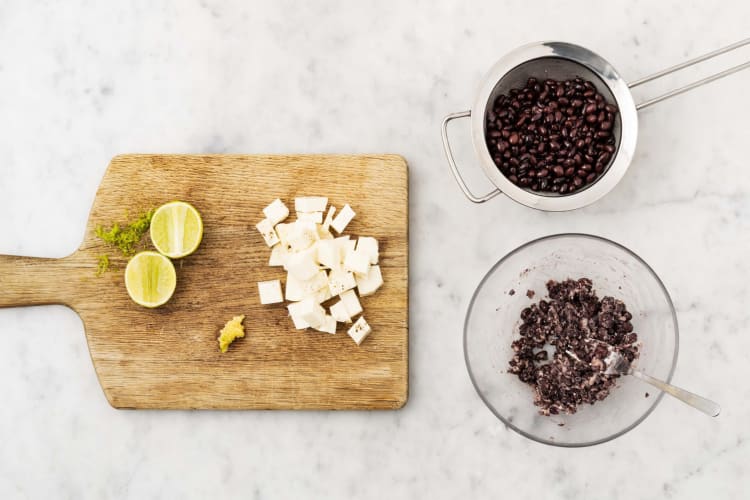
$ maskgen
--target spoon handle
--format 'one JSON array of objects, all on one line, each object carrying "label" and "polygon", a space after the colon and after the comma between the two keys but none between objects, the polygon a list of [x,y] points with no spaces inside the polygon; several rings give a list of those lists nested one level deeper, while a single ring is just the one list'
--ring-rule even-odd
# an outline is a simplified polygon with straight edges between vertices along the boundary
[{"label": "spoon handle", "polygon": [[721,410],[720,405],[705,398],[657,379],[639,371],[632,371],[632,375],[667,393],[689,405],[699,410],[712,417],[718,416]]}]

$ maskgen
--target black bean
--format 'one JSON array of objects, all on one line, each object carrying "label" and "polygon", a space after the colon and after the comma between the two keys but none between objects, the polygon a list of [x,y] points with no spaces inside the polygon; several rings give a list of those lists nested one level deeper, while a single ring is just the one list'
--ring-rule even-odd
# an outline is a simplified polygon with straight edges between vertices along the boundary
[{"label": "black bean", "polygon": [[531,76],[523,88],[515,88],[497,97],[486,116],[486,141],[494,162],[502,173],[518,185],[528,189],[556,192],[562,195],[572,192],[596,180],[615,151],[615,139],[611,133],[618,110],[616,106],[607,102],[592,83],[579,77],[562,82],[548,79],[543,82]]}]

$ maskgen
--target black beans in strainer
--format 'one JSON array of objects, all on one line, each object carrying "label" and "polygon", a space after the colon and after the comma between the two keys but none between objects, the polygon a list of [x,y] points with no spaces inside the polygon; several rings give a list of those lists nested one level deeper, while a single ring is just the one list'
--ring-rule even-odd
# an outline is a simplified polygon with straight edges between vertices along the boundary
[{"label": "black beans in strainer", "polygon": [[498,96],[486,117],[486,139],[489,150],[497,167],[514,184],[534,191],[570,194],[592,183],[604,172],[615,152],[614,126],[618,111],[616,105],[609,103],[590,81],[579,78],[563,81],[529,78],[525,87],[511,89],[509,93]]}]

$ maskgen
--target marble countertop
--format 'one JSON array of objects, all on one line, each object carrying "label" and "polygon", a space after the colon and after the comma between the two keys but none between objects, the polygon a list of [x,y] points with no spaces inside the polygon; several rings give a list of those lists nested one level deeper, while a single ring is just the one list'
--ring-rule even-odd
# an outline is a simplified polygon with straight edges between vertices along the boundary
[{"label": "marble countertop", "polygon": [[[750,3],[628,2],[626,7],[598,2],[344,2],[140,1],[115,3],[76,1],[56,4],[5,0],[0,6],[0,254],[64,256],[78,247],[95,191],[111,156],[127,152],[219,153],[394,152],[408,158],[411,178],[411,310],[410,399],[404,410],[391,412],[190,412],[116,411],[105,402],[92,366],[78,315],[63,306],[0,310],[0,376],[4,399],[0,415],[0,498],[488,498],[513,492],[513,498],[739,498],[750,470],[750,307],[750,181],[746,148],[750,130],[746,96],[750,72],[742,73],[641,112],[637,156],[623,181],[599,203],[571,213],[539,213],[501,197],[479,207],[466,201],[449,172],[439,140],[439,122],[446,113],[468,109],[484,72],[505,52],[526,42],[553,38],[580,43],[604,55],[629,80],[746,37]],[[613,238],[638,252],[661,275],[677,307],[682,334],[676,383],[715,398],[724,406],[720,418],[711,419],[667,398],[642,425],[615,441],[585,449],[562,449],[536,444],[504,428],[477,397],[464,366],[461,339],[463,319],[472,292],[488,268],[508,251],[532,238],[572,230]],[[471,156],[468,122],[453,127],[458,156],[475,191],[489,187]],[[749,49],[635,93],[639,100],[696,76],[750,58]]]}]

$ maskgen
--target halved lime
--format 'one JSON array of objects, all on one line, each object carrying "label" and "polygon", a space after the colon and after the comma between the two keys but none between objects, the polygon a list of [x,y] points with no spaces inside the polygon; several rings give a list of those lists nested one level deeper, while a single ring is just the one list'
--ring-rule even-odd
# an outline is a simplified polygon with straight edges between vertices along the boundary
[{"label": "halved lime", "polygon": [[170,259],[156,252],[144,251],[136,255],[128,262],[125,272],[125,282],[128,293],[133,301],[145,307],[154,308],[165,304],[172,296],[176,287],[176,270]]},{"label": "halved lime", "polygon": [[191,254],[197,249],[202,239],[203,231],[203,224],[199,212],[190,204],[179,201],[174,201],[161,206],[155,211],[150,224],[150,233],[153,244],[160,253],[174,259],[181,258]]}]

